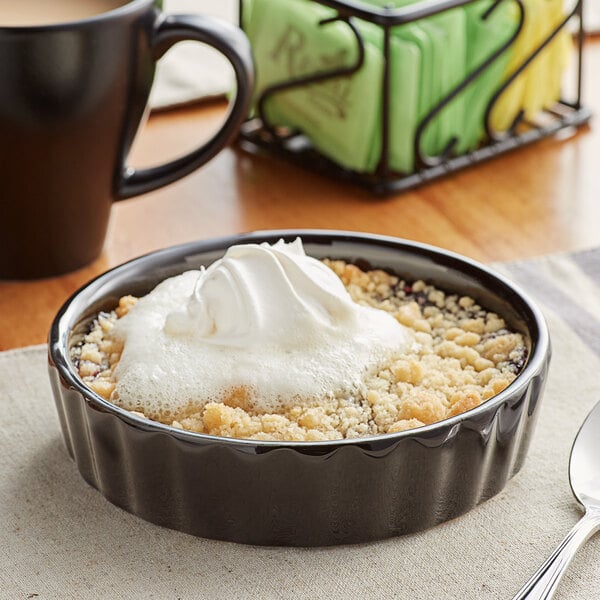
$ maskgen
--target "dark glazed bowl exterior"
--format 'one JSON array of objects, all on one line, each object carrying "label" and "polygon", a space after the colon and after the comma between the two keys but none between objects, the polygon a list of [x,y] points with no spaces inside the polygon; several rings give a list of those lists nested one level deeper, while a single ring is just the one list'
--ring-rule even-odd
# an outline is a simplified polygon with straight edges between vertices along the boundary
[{"label": "dark glazed bowl exterior", "polygon": [[[550,354],[548,331],[539,309],[513,284],[483,266],[449,252],[400,239],[355,233],[301,230],[260,232],[187,244],[148,254],[107,272],[81,289],[62,307],[51,328],[49,343],[49,371],[66,446],[84,479],[111,502],[151,522],[199,536],[252,544],[309,546],[364,542],[422,530],[462,514],[499,492],[523,464],[543,390]],[[368,262],[374,267],[384,268],[410,280],[422,278],[446,290],[470,295],[484,306],[499,313],[528,339],[530,351],[525,369],[507,389],[475,409],[442,422],[409,431],[366,438],[323,442],[272,442],[231,439],[187,432],[140,418],[100,398],[83,384],[69,359],[69,350],[91,316],[100,310],[114,307],[120,295],[146,293],[166,277],[213,262],[232,244],[293,239],[301,235],[308,255]]]}]

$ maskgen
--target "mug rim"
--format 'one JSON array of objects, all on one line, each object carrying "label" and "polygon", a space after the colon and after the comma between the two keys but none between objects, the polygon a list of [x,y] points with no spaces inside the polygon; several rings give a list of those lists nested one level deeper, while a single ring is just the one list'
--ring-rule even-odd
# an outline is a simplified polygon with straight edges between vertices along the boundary
[{"label": "mug rim", "polygon": [[63,29],[69,29],[75,26],[89,25],[94,23],[137,12],[144,5],[150,5],[160,11],[162,11],[162,7],[154,6],[156,0],[122,0],[122,4],[112,9],[82,18],[35,25],[3,25],[0,16],[0,34],[4,32],[8,33],[57,31]]}]

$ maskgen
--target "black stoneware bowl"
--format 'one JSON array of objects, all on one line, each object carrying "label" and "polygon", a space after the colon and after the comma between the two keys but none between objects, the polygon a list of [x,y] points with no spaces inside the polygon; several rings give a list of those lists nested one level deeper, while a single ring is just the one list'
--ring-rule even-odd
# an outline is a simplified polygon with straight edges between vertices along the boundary
[{"label": "black stoneware bowl", "polygon": [[[53,322],[49,339],[50,377],[66,445],[84,479],[111,502],[151,522],[203,537],[253,544],[309,546],[364,542],[425,529],[460,515],[499,492],[524,463],[545,381],[550,355],[548,330],[540,311],[524,293],[506,279],[483,266],[455,254],[421,244],[388,237],[343,232],[300,230],[296,231],[269,231],[195,242],[148,254],[107,272],[81,289],[64,305]],[[301,235],[307,255],[340,258],[390,270],[409,280],[421,278],[447,291],[470,295],[486,308],[500,313],[511,327],[523,333],[529,344],[529,358],[522,372],[508,388],[476,408],[441,422],[413,430],[365,438],[319,442],[277,442],[231,439],[188,432],[140,418],[104,400],[84,385],[69,358],[69,350],[91,317],[100,310],[112,309],[123,294],[144,295],[164,278],[214,262],[232,244],[293,239]]]}]

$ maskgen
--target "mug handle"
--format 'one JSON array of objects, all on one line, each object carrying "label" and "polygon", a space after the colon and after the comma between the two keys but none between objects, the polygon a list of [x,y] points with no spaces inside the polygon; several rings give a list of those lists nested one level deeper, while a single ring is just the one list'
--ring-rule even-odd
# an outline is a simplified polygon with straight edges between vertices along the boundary
[{"label": "mug handle", "polygon": [[191,15],[168,15],[158,21],[153,33],[152,44],[155,60],[159,59],[167,50],[180,41],[189,40],[201,42],[215,48],[225,56],[233,67],[237,84],[236,95],[226,120],[211,140],[185,155],[159,166],[143,169],[136,169],[124,166],[119,180],[117,184],[116,199],[121,200],[143,194],[169,184],[187,175],[210,160],[228,143],[233,139],[248,112],[252,92],[254,76],[253,63],[249,41],[241,31],[229,23],[211,17]]}]

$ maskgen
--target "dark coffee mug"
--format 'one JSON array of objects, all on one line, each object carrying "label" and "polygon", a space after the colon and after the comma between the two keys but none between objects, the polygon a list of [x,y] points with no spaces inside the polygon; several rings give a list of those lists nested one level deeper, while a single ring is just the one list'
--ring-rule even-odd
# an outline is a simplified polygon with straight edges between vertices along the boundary
[{"label": "dark coffee mug", "polygon": [[[233,26],[211,18],[187,15],[165,15],[154,0],[113,1],[114,9],[77,20],[46,25],[3,26],[3,14],[0,10],[0,278],[30,278],[56,275],[79,268],[93,261],[102,251],[112,202],[147,192],[177,180],[207,162],[233,138],[247,111],[252,89],[253,73],[250,47],[243,33]],[[138,170],[126,166],[127,156],[145,111],[155,71],[155,63],[175,42],[193,40],[213,46],[230,61],[237,79],[237,91],[228,116],[218,133],[209,141],[183,157],[154,168]],[[49,7],[56,0],[46,0]]]}]

